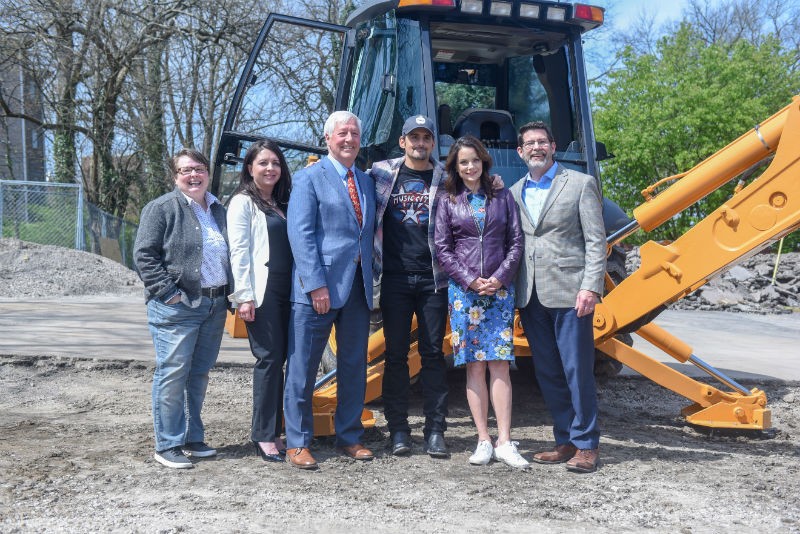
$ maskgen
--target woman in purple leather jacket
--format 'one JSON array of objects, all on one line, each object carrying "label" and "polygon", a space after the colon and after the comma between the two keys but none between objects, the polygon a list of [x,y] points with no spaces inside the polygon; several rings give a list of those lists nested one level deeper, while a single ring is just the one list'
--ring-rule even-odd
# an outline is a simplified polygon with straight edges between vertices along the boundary
[{"label": "woman in purple leather jacket", "polygon": [[[454,361],[457,366],[466,365],[467,377],[467,398],[478,433],[478,446],[469,460],[473,465],[484,465],[495,459],[517,468],[527,468],[528,462],[520,456],[510,434],[512,396],[509,369],[513,356],[514,279],[523,253],[523,241],[517,204],[507,189],[493,190],[489,172],[493,160],[479,140],[470,135],[457,140],[449,152],[445,167],[448,175],[444,188],[449,198],[440,200],[436,219],[435,240],[439,264],[449,276],[449,305]],[[497,422],[499,435],[495,447],[492,443],[487,424],[490,396]],[[491,392],[486,383],[486,369],[490,374]]]}]

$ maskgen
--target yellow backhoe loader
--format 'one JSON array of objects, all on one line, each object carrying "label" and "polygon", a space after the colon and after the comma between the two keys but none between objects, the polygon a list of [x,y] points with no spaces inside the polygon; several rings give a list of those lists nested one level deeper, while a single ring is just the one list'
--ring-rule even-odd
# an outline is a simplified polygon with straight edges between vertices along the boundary
[{"label": "yellow backhoe loader", "polygon": [[[527,172],[516,152],[516,126],[532,120],[546,120],[554,131],[558,163],[599,177],[598,161],[608,157],[604,145],[594,140],[581,36],[603,23],[603,9],[587,4],[519,0],[374,0],[365,2],[340,25],[274,14],[268,17],[254,45],[234,95],[217,151],[212,190],[223,198],[234,188],[242,155],[252,141],[268,136],[277,142],[298,168],[311,155],[326,154],[319,138],[307,128],[314,109],[346,109],[361,117],[363,128],[359,165],[367,169],[373,162],[401,155],[397,143],[405,117],[423,112],[436,120],[439,157],[444,157],[456,137],[473,132],[486,144],[495,163],[493,170],[511,184]],[[683,411],[688,423],[707,428],[766,430],[771,425],[766,393],[756,388],[749,390],[696,356],[691,347],[652,322],[661,310],[707,283],[710,279],[800,226],[800,97],[795,97],[789,105],[683,175],[666,178],[643,191],[644,200],[630,218],[608,199],[603,200],[609,254],[606,295],[594,314],[595,342],[602,368],[618,370],[623,364],[691,401]],[[616,246],[637,231],[649,232],[746,171],[771,160],[765,171],[748,184],[740,184],[733,196],[675,241],[665,245],[650,241],[641,246],[641,267],[625,277],[624,257]],[[315,435],[332,434],[336,397],[336,374],[334,369],[319,380],[314,394]],[[689,377],[631,347],[630,340],[634,332],[680,362],[694,364],[720,384],[719,388]],[[384,343],[379,327],[370,337],[366,402],[381,397]],[[517,319],[514,334],[516,354],[521,368],[531,353]],[[288,35],[301,35],[309,46],[282,51]],[[410,375],[417,375],[421,364],[415,344],[409,354]],[[294,95],[302,85],[305,107],[279,104]],[[373,415],[366,409],[362,417],[366,426],[375,424]],[[449,334],[444,341],[445,353],[450,353]],[[278,112],[281,120],[267,120]]]}]

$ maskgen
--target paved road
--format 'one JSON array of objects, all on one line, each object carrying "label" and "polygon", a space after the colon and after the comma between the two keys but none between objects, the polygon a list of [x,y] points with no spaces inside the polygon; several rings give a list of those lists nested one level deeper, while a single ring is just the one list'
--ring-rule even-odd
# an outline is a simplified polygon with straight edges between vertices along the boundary
[{"label": "paved road", "polygon": [[[145,306],[140,296],[110,297],[63,298],[56,301],[21,301],[0,299],[0,354],[77,356],[96,358],[114,358],[153,361],[153,350],[146,322]],[[790,380],[800,380],[800,314],[765,316],[715,312],[677,311],[667,310],[655,321],[693,347],[695,355],[735,378],[755,378],[759,376]],[[235,339],[225,334],[219,360],[225,362],[249,364],[253,362],[246,339]],[[679,364],[642,339],[634,335],[636,348],[660,361],[664,361],[693,376],[703,376],[703,372],[689,364]]]},{"label": "paved road", "polygon": [[[146,309],[143,298],[138,296],[124,297],[72,297],[49,301],[45,300],[23,301],[0,299],[0,354],[77,356],[91,358],[104,358],[150,361],[154,360],[153,346],[147,324]],[[246,339],[240,338],[236,339],[224,334],[220,359],[227,362],[252,363],[253,359]]]}]

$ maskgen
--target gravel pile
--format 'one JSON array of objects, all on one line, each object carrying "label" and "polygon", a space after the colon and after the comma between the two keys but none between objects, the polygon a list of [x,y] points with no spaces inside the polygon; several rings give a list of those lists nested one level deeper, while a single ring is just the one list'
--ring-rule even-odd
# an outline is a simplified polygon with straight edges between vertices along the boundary
[{"label": "gravel pile", "polygon": [[[791,313],[800,309],[800,253],[793,252],[780,255],[775,285],[771,283],[777,255],[771,253],[763,253],[753,256],[734,266],[688,296],[672,304],[670,309],[691,310],[710,310],[767,314]],[[641,263],[638,246],[627,253],[626,268],[629,273],[637,269]]]},{"label": "gravel pile", "polygon": [[107,295],[122,296],[134,294],[142,295],[143,285],[135,272],[114,261],[95,254],[51,245],[43,245],[12,239],[0,238],[0,298],[22,299],[27,298],[44,298],[91,295]]}]

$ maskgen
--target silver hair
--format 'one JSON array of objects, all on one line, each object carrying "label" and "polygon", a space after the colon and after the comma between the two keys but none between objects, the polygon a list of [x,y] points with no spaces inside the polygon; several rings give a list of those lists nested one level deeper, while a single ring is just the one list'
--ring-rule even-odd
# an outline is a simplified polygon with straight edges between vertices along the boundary
[{"label": "silver hair", "polygon": [[348,111],[342,110],[331,113],[327,119],[324,126],[324,135],[331,135],[337,125],[355,121],[360,135],[362,128],[361,120],[354,114]]}]

